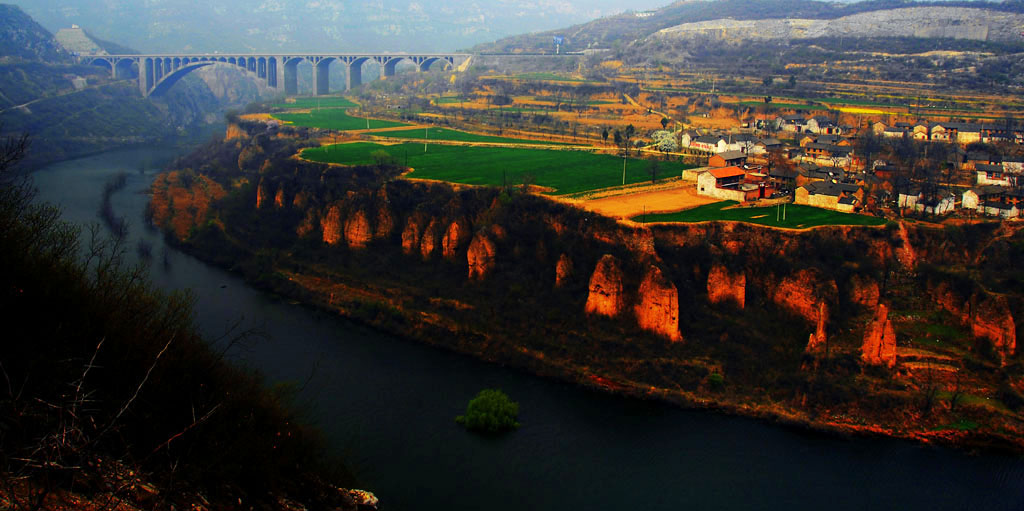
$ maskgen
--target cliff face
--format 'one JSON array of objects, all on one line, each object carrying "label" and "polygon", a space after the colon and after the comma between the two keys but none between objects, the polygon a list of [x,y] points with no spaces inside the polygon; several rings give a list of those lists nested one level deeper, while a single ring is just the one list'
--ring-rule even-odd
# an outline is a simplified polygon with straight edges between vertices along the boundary
[{"label": "cliff face", "polygon": [[[459,188],[383,177],[381,168],[330,169],[291,159],[294,149],[277,156],[273,147],[292,143],[274,136],[264,142],[264,160],[272,164],[224,177],[236,198],[180,232],[195,232],[196,246],[223,243],[206,253],[243,254],[226,262],[261,277],[283,273],[267,271],[265,258],[243,255],[272,251],[292,258],[278,288],[374,324],[464,352],[610,386],[623,382],[643,395],[687,396],[687,402],[706,402],[710,374],[720,374],[727,383],[713,396],[737,403],[768,402],[797,417],[820,412],[829,418],[870,413],[892,422],[891,410],[878,410],[869,397],[880,388],[894,388],[869,366],[896,367],[898,337],[920,339],[922,318],[946,317],[935,310],[943,307],[976,338],[988,338],[1006,362],[1003,371],[1016,368],[1014,306],[1015,290],[992,292],[957,281],[964,272],[944,269],[957,260],[1002,260],[986,248],[994,238],[1006,239],[1006,251],[1016,246],[1015,231],[997,233],[971,227],[961,242],[939,229],[918,226],[875,228],[832,227],[803,232],[778,231],[731,222],[634,228],[532,195],[481,188]],[[900,378],[906,403],[913,403],[924,373],[912,370],[926,360],[948,368],[947,361],[975,349],[968,340],[935,348],[921,342],[901,352],[901,370],[885,378]],[[973,357],[985,369],[965,368],[971,380],[998,387],[999,362],[987,357]],[[176,216],[179,203],[164,190],[154,194],[154,217]],[[249,141],[239,139],[223,157],[231,169]],[[261,225],[282,229],[279,236],[253,235],[254,218]],[[887,304],[898,303],[900,315],[890,318]],[[831,393],[835,381],[855,388]],[[157,182],[179,181],[172,172]],[[918,317],[917,332],[906,325]],[[261,209],[251,207],[262,196]]]},{"label": "cliff face", "polygon": [[745,308],[746,298],[746,275],[742,273],[736,274],[731,274],[724,266],[715,264],[708,274],[707,289],[709,300],[712,304],[718,304],[726,302],[731,302],[741,309]]},{"label": "cliff face", "polygon": [[585,308],[585,313],[613,317],[619,314],[623,308],[623,275],[618,261],[614,256],[606,254],[599,261],[590,279],[589,292]]},{"label": "cliff face", "polygon": [[481,232],[476,234],[471,242],[467,251],[468,276],[470,280],[483,280],[493,269],[495,265],[497,248],[492,240],[485,234]]},{"label": "cliff face", "polygon": [[878,304],[876,312],[872,321],[867,328],[861,350],[864,363],[871,365],[880,365],[892,368],[897,362],[896,338],[895,331],[886,305]]},{"label": "cliff face", "polygon": [[660,334],[672,341],[681,341],[682,337],[679,330],[679,296],[676,286],[666,278],[657,266],[650,266],[647,270],[638,291],[639,300],[634,309],[639,327]]}]

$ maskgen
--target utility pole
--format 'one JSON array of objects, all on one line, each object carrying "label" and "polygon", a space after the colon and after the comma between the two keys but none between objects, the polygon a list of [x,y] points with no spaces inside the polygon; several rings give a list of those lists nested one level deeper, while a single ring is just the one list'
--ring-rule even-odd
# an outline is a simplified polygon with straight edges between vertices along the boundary
[{"label": "utility pole", "polygon": [[427,151],[427,141],[429,138],[429,127],[425,127],[425,136],[424,149],[424,153],[428,152]]},{"label": "utility pole", "polygon": [[625,185],[626,169],[626,156],[623,156],[623,168],[622,179],[622,183],[623,187]]}]

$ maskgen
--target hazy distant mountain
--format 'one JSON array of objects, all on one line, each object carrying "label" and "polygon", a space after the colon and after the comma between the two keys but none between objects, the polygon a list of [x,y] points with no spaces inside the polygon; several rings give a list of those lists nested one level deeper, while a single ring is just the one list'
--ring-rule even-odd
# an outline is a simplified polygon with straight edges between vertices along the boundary
[{"label": "hazy distant mountain", "polygon": [[54,40],[51,33],[37,23],[20,9],[12,5],[0,4],[0,56],[9,56],[32,60],[53,60],[65,58],[67,55]]},{"label": "hazy distant mountain", "polygon": [[450,51],[515,34],[556,28],[631,9],[646,9],[662,5],[668,0],[635,0],[627,4],[614,0],[382,0],[362,2],[335,0],[222,0],[214,2],[196,2],[192,0],[111,0],[83,2],[79,0],[14,0],[34,17],[53,31],[78,24],[102,39],[115,40],[144,52],[213,51],[370,51]]},{"label": "hazy distant mountain", "polygon": [[[716,22],[726,30],[734,26],[738,29],[729,35],[741,36],[747,25],[734,21],[799,19],[804,20],[831,20],[859,14],[913,7],[972,7],[988,9],[993,12],[1024,13],[1024,0],[1010,0],[999,2],[975,1],[941,1],[921,2],[909,0],[871,0],[859,2],[832,2],[808,0],[680,0],[666,7],[653,11],[626,13],[599,19],[583,24],[546,32],[516,36],[478,46],[476,50],[491,51],[536,50],[549,48],[552,35],[565,35],[565,50],[579,50],[595,47],[605,48],[618,44],[625,45],[648,37],[665,29],[683,26],[674,32],[681,35],[689,28],[704,32],[704,27],[687,25],[703,22]],[[984,20],[964,19],[965,24],[975,25],[984,24]],[[915,35],[913,31],[909,33],[892,33],[893,36]],[[1005,35],[1005,31],[1001,25],[999,33]],[[938,29],[928,33],[943,33]]]}]

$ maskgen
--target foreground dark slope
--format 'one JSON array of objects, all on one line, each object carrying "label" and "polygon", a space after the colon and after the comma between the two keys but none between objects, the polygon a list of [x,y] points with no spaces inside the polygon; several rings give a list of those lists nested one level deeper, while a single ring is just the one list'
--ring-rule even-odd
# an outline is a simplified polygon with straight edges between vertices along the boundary
[{"label": "foreground dark slope", "polygon": [[1016,344],[1020,276],[1010,264],[1024,245],[1021,231],[994,223],[942,230],[897,223],[878,228],[832,227],[797,233],[729,223],[645,227],[625,225],[514,189],[453,187],[394,179],[403,170],[385,162],[375,167],[331,167],[292,159],[310,134],[256,124],[231,127],[231,140],[214,143],[177,163],[153,185],[152,216],[195,254],[239,271],[259,285],[412,338],[587,385],[694,406],[709,406],[820,428],[1022,450],[1022,370]]}]

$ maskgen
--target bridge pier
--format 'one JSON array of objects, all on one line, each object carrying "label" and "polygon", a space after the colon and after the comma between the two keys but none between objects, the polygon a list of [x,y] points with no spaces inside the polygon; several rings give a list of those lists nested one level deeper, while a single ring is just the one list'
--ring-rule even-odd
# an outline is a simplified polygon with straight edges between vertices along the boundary
[{"label": "bridge pier", "polygon": [[139,80],[139,85],[143,96],[148,96],[155,82],[154,77],[154,63],[152,58],[144,58],[140,61]]},{"label": "bridge pier", "polygon": [[395,75],[398,63],[404,59],[411,60],[420,72],[427,71],[434,62],[441,61],[447,65],[453,66],[458,55],[418,54],[338,54],[232,55],[210,54],[195,55],[170,54],[166,55],[82,55],[80,61],[108,68],[113,79],[126,79],[132,75],[133,63],[138,69],[138,85],[143,96],[161,95],[192,70],[212,64],[221,63],[236,65],[263,80],[269,87],[283,88],[286,95],[293,96],[299,93],[298,86],[297,67],[303,60],[313,63],[313,95],[330,94],[330,64],[336,60],[346,65],[346,88],[350,90],[362,84],[362,65],[371,59],[381,67],[379,74],[382,80]]}]

